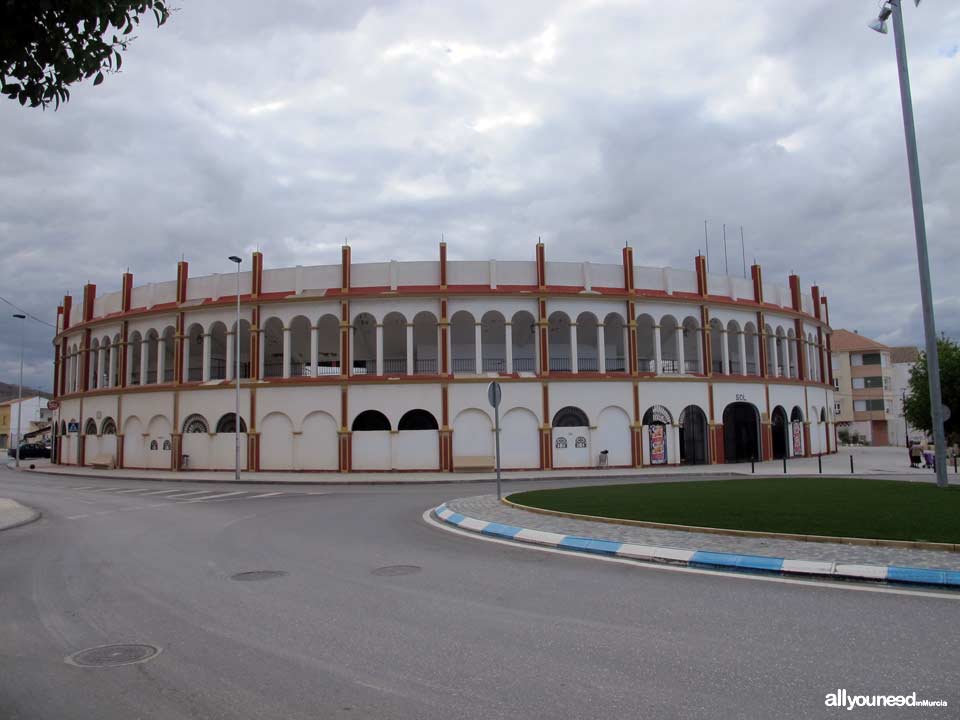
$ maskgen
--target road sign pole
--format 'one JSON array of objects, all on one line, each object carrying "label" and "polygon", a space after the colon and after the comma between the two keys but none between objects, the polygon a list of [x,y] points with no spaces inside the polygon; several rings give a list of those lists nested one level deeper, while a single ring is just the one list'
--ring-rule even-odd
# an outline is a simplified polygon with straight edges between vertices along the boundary
[{"label": "road sign pole", "polygon": [[501,500],[501,466],[500,443],[499,402],[495,407],[495,442],[497,495],[498,501]]}]

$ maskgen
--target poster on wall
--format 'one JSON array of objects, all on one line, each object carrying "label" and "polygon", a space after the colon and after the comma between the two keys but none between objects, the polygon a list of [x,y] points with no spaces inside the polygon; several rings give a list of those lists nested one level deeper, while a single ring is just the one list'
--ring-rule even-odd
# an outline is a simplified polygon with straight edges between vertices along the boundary
[{"label": "poster on wall", "polygon": [[803,454],[801,427],[801,423],[792,423],[793,453],[795,456]]},{"label": "poster on wall", "polygon": [[649,426],[650,450],[650,460],[651,464],[665,464],[667,461],[667,454],[665,440],[665,425],[657,423]]}]

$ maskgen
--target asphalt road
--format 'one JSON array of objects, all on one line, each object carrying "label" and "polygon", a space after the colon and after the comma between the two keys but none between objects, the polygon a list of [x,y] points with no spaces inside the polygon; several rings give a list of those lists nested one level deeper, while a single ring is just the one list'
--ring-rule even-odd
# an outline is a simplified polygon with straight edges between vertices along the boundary
[{"label": "asphalt road", "polygon": [[[334,718],[793,718],[846,716],[846,711],[824,707],[825,695],[839,688],[863,694],[908,694],[949,701],[948,709],[856,709],[851,715],[868,717],[956,718],[960,707],[958,625],[960,601],[941,597],[858,590],[623,565],[480,541],[428,526],[420,516],[426,508],[453,497],[489,491],[484,485],[381,487],[237,486],[190,483],[85,480],[16,474],[0,468],[0,493],[43,511],[41,521],[0,533],[0,719],[27,719]],[[76,667],[64,658],[82,649],[112,643],[146,643],[163,649],[149,662],[110,668]],[[233,581],[231,574],[276,569],[288,575],[256,582]],[[397,564],[422,568],[406,576],[372,573]]]}]

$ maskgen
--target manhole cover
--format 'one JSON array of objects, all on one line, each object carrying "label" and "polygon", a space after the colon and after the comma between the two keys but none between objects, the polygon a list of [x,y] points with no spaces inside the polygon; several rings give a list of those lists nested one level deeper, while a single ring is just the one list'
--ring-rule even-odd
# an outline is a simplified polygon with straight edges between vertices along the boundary
[{"label": "manhole cover", "polygon": [[140,663],[151,659],[160,653],[160,648],[143,644],[115,644],[96,647],[74,653],[66,658],[67,663],[84,667],[112,667]]},{"label": "manhole cover", "polygon": [[372,571],[372,574],[379,576],[399,576],[413,574],[420,572],[422,568],[420,566],[412,565],[393,565],[378,568]]},{"label": "manhole cover", "polygon": [[237,581],[257,581],[273,579],[287,575],[286,571],[264,570],[250,571],[237,573],[231,576],[231,579]]}]

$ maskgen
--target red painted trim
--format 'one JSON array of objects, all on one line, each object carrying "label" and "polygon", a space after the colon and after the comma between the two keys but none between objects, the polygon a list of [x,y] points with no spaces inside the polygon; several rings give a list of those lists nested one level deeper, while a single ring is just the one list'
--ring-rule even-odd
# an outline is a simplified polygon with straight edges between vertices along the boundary
[{"label": "red painted trim", "polygon": [[188,263],[184,260],[178,261],[177,272],[176,303],[180,304],[186,302],[187,297],[188,275]]},{"label": "red painted trim", "polygon": [[251,296],[258,299],[262,293],[263,257],[261,252],[257,251],[252,254],[251,292]]},{"label": "red painted trim", "polygon": [[68,295],[65,295],[62,302],[63,312],[63,316],[62,331],[65,331],[70,328],[70,322],[72,307],[72,296]]},{"label": "red painted trim", "polygon": [[341,288],[345,293],[351,289],[351,248],[347,245],[342,246],[341,263]]},{"label": "red painted trim", "polygon": [[815,285],[811,287],[811,292],[814,308],[814,315],[817,320],[821,320],[821,304],[820,291],[819,287]]},{"label": "red painted trim", "polygon": [[133,274],[129,272],[125,272],[122,277],[122,286],[121,290],[122,294],[121,303],[121,311],[125,313],[130,311],[132,301],[133,281]]},{"label": "red painted trim", "polygon": [[96,295],[96,285],[89,283],[83,286],[83,297],[82,316],[84,323],[90,322],[93,318],[94,306]]},{"label": "red painted trim", "polygon": [[702,297],[706,297],[708,293],[706,258],[702,255],[695,256],[695,268],[697,280],[698,294]]},{"label": "red painted trim", "polygon": [[762,272],[761,266],[756,264],[751,266],[751,276],[753,284],[754,294],[754,302],[758,304],[763,304],[763,295]]},{"label": "red painted trim", "polygon": [[543,242],[538,242],[536,246],[536,269],[537,285],[540,290],[546,289],[545,256],[545,248]]},{"label": "red painted trim", "polygon": [[791,303],[794,310],[799,312],[802,308],[800,284],[799,276],[792,274],[788,277],[789,282],[789,286],[791,297]]},{"label": "red painted trim", "polygon": [[622,252],[622,260],[624,276],[624,290],[628,293],[633,293],[635,289],[634,276],[633,251],[631,247],[625,246]]},{"label": "red painted trim", "polygon": [[447,245],[445,242],[441,242],[439,247],[440,265],[439,269],[440,271],[440,288],[446,288],[447,284]]}]

